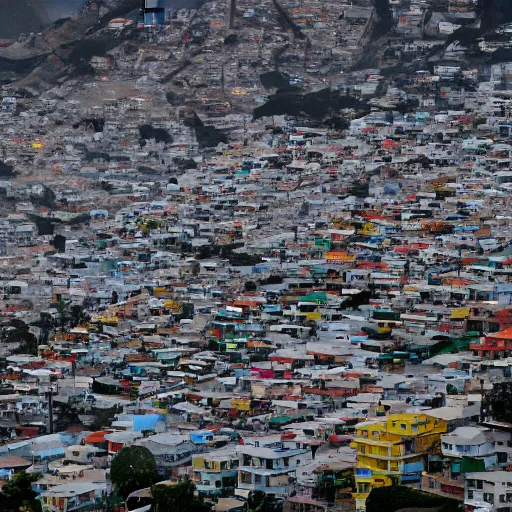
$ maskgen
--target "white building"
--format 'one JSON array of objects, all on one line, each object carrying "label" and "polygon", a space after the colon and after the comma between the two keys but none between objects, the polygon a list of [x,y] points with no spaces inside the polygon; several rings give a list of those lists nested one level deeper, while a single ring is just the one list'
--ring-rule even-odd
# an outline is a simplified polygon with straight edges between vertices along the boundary
[{"label": "white building", "polygon": [[465,509],[468,510],[482,509],[491,512],[506,512],[510,511],[512,500],[512,473],[504,471],[497,471],[493,472],[481,472],[467,473],[465,482],[464,501]]},{"label": "white building", "polygon": [[492,430],[478,427],[463,426],[456,429],[452,432],[441,437],[441,449],[444,456],[456,458],[469,457],[483,459],[487,469],[497,463],[496,444],[497,441],[506,441],[510,436],[504,433],[494,432]]},{"label": "white building", "polygon": [[311,447],[300,441],[281,441],[279,436],[266,436],[258,438],[253,438],[246,441],[253,443],[237,446],[237,452],[240,458],[238,473],[238,489],[250,491],[260,490],[266,493],[278,495],[287,495],[296,477],[296,469],[312,461]]}]

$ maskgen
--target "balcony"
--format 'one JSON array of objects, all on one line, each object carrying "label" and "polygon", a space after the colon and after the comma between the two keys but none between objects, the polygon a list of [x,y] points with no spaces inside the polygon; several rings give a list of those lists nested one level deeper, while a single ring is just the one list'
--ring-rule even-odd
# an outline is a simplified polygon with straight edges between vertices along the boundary
[{"label": "balcony", "polygon": [[222,493],[224,489],[221,487],[216,487],[212,481],[212,485],[200,484],[196,484],[196,489],[199,493],[204,494],[213,495]]},{"label": "balcony", "polygon": [[491,510],[493,509],[493,505],[490,503],[488,503],[479,499],[475,499],[469,500],[471,499],[465,499],[464,501],[464,505],[467,506],[475,508],[482,508],[486,509]]},{"label": "balcony", "polygon": [[67,511],[70,512],[76,511],[83,512],[103,512],[104,508],[102,500],[97,499],[95,500],[91,500],[74,503],[70,500],[67,505]]},{"label": "balcony", "polygon": [[277,487],[272,487],[259,484],[250,484],[240,483],[236,488],[245,490],[254,491],[262,491],[267,494],[273,494],[281,496],[284,495],[289,495],[294,486],[289,485]]},{"label": "balcony", "polygon": [[[440,475],[423,474],[419,488],[425,492],[462,501],[464,500],[464,479],[456,480]],[[417,488],[417,485],[412,486]]]}]

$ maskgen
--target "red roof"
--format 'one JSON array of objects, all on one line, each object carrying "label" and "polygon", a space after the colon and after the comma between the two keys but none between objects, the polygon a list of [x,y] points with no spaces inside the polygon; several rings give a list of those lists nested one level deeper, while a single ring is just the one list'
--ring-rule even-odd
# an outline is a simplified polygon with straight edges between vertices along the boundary
[{"label": "red roof", "polygon": [[488,338],[495,339],[499,339],[512,340],[512,327],[503,330],[499,332],[487,335],[486,337]]},{"label": "red roof", "polygon": [[12,313],[20,311],[27,311],[29,310],[27,307],[19,305],[15,305],[8,307],[3,310],[5,312]]},{"label": "red roof", "polygon": [[103,431],[99,431],[91,433],[84,441],[88,444],[99,443],[105,443],[107,442],[104,437],[106,435],[112,433],[112,430],[107,430]]}]

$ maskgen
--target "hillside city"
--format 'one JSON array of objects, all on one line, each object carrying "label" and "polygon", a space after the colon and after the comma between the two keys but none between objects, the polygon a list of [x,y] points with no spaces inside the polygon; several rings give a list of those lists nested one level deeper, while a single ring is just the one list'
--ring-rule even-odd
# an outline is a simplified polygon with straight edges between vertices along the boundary
[{"label": "hillside city", "polygon": [[44,25],[33,11],[7,15],[12,22],[42,29],[0,38],[0,512],[344,512],[512,512],[512,4],[507,0],[165,0],[85,0],[80,11]]}]

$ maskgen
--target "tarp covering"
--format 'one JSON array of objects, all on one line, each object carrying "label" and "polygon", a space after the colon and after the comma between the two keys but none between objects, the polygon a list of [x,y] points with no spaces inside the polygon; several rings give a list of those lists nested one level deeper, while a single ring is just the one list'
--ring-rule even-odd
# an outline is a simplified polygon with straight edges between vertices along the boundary
[{"label": "tarp covering", "polygon": [[133,429],[136,431],[153,430],[158,422],[165,422],[166,420],[165,415],[153,414],[149,414],[147,415],[135,415],[133,418]]}]

